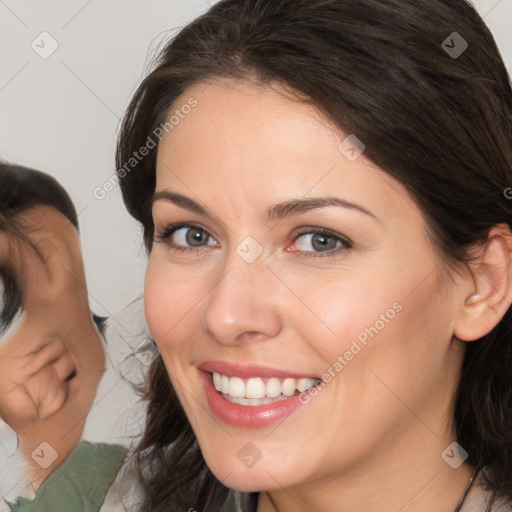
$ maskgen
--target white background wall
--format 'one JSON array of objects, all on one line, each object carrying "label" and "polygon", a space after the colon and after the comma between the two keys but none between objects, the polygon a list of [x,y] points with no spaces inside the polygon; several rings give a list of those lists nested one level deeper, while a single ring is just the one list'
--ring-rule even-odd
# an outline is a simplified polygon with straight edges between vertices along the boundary
[{"label": "white background wall", "polygon": [[[103,184],[115,171],[114,160],[115,142],[119,121],[136,86],[143,77],[149,51],[162,39],[207,9],[210,4],[207,0],[108,0],[48,0],[44,1],[0,0],[0,156],[6,160],[42,170],[54,175],[69,191],[79,211],[84,255],[92,308],[99,314],[108,315],[119,310],[142,290],[144,259],[140,234],[134,223],[124,210],[118,188],[101,201],[94,198],[92,189]],[[508,68],[512,71],[512,0],[475,0],[475,5],[494,34]],[[31,44],[43,31],[47,31],[58,43],[58,48],[48,59],[43,59],[32,49]],[[45,48],[49,48],[50,40],[45,40]]]}]

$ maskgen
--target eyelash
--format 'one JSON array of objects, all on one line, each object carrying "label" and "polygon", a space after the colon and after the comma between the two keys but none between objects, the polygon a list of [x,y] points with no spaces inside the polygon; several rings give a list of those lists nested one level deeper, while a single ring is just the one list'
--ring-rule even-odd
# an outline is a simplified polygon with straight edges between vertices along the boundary
[{"label": "eyelash", "polygon": [[[301,256],[310,257],[325,257],[339,252],[344,249],[348,249],[352,248],[352,244],[351,240],[344,236],[336,233],[326,228],[306,228],[296,234],[292,241],[294,242],[303,235],[312,233],[318,235],[330,237],[339,241],[344,245],[334,249],[323,251],[293,251],[299,252]],[[190,223],[178,223],[169,225],[160,233],[155,235],[155,243],[166,243],[168,250],[176,250],[185,253],[194,252],[196,253],[204,251],[207,246],[195,247],[184,247],[173,243],[169,241],[174,232],[182,228],[192,228],[201,231],[211,238],[208,231],[198,224]]]}]

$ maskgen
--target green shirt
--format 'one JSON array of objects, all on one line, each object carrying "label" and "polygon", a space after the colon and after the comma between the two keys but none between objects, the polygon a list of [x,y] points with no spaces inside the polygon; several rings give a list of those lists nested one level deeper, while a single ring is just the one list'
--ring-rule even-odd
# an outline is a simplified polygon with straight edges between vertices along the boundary
[{"label": "green shirt", "polygon": [[116,476],[123,462],[126,452],[124,447],[116,444],[93,443],[82,440],[63,463],[43,482],[36,492],[34,499],[30,499],[22,497],[17,498],[15,503],[8,503],[12,512],[98,512],[104,502],[106,495]]}]

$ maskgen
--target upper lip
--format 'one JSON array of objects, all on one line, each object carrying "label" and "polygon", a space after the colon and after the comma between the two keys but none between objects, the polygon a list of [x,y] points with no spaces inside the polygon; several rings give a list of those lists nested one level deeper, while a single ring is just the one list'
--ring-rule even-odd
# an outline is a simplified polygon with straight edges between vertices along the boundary
[{"label": "upper lip", "polygon": [[257,377],[268,378],[274,377],[279,378],[293,378],[297,379],[304,378],[318,379],[318,377],[308,374],[289,371],[260,365],[252,364],[237,363],[225,361],[216,361],[208,360],[197,365],[197,368],[203,371],[211,373],[215,372],[229,377],[250,378],[255,378]]}]

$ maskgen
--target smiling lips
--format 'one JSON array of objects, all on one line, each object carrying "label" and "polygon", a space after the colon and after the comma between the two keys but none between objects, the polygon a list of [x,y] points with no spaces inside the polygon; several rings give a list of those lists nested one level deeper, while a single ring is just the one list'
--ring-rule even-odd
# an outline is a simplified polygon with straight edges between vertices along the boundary
[{"label": "smiling lips", "polygon": [[241,366],[224,362],[212,361],[201,364],[198,368],[203,382],[208,403],[212,412],[225,423],[235,426],[249,428],[265,427],[282,419],[304,405],[299,399],[299,395],[320,383],[320,379],[305,375],[294,375],[287,372],[259,366]]}]

